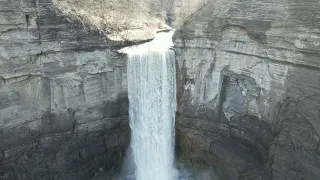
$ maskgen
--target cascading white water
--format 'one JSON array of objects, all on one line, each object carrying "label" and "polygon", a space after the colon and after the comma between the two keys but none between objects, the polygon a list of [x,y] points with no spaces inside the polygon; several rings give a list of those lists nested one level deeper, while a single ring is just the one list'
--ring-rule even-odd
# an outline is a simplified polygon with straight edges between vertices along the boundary
[{"label": "cascading white water", "polygon": [[169,49],[172,43],[171,37],[173,32],[168,33],[160,33],[152,42],[133,48],[126,49],[125,51],[128,55],[127,73],[128,81],[128,92],[130,104],[129,114],[130,112],[131,142],[131,146],[133,153],[133,159],[135,166],[135,180],[172,180],[176,179],[176,173],[174,165],[174,131],[176,104],[175,57],[173,51]]}]

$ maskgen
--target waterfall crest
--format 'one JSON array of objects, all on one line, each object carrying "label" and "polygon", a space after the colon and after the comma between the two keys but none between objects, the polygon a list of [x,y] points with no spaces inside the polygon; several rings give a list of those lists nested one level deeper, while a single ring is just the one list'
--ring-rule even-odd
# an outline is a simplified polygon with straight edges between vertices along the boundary
[{"label": "waterfall crest", "polygon": [[[138,47],[125,51],[128,55],[127,71],[128,81],[128,93],[130,104],[129,113],[130,117],[131,137],[131,144],[133,159],[135,166],[135,180],[171,180],[176,179],[176,173],[174,165],[174,143],[175,131],[174,133],[176,105],[175,55],[173,51],[169,49],[168,43],[172,42],[170,34],[167,33],[157,39],[161,41],[168,41],[165,43],[159,43],[156,39],[148,45],[142,47]],[[169,37],[169,39],[164,39],[164,37]]]}]

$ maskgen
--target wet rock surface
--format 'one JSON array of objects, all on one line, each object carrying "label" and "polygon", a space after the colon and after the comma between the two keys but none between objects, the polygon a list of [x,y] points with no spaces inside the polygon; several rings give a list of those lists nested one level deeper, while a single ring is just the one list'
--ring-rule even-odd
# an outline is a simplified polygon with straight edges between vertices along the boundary
[{"label": "wet rock surface", "polygon": [[319,2],[314,0],[302,1],[276,1],[250,0],[240,1],[236,0],[226,1],[215,0],[190,16],[181,29],[176,32],[174,39],[179,67],[178,80],[178,87],[179,109],[177,113],[177,152],[181,160],[190,166],[203,166],[210,167],[223,171],[227,170],[228,179],[272,179],[276,180],[291,179],[306,179],[315,180],[320,178],[319,135],[320,118],[319,113],[320,73],[320,45]]}]

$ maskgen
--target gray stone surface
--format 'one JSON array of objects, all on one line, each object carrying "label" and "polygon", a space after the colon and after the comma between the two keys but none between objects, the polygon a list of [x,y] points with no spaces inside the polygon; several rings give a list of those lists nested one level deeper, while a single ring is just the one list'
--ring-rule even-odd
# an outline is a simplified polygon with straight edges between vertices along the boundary
[{"label": "gray stone surface", "polygon": [[178,80],[178,89],[179,109],[177,115],[177,141],[180,158],[194,165],[205,165],[228,171],[228,179],[254,179],[293,180],[302,179],[315,180],[320,179],[320,158],[319,154],[320,116],[319,112],[320,76],[320,4],[318,0],[293,0],[289,1],[263,0],[214,0],[191,16],[176,33],[174,39],[179,67]]},{"label": "gray stone surface", "polygon": [[[174,38],[179,69],[178,78],[177,151],[181,159],[188,165],[203,167],[211,166],[226,179],[316,180],[320,179],[320,45],[320,4],[318,0],[288,0],[284,1],[268,0],[212,0],[204,6],[205,0],[188,1],[184,0],[176,0],[168,10],[169,20],[178,27],[184,18],[202,6],[202,8],[192,15],[176,33]],[[119,166],[129,139],[129,131],[127,113],[128,108],[125,58],[113,51],[119,44],[107,40],[97,32],[88,29],[80,23],[70,21],[54,9],[50,0],[0,0],[0,179],[6,180],[89,179],[97,172],[103,174]]]},{"label": "gray stone surface", "polygon": [[0,0],[0,180],[16,180],[90,179],[96,171],[106,171],[119,166],[129,141],[129,131],[127,113],[128,106],[125,59],[112,50],[119,45],[105,39],[97,32],[91,31],[78,22],[71,22],[54,9],[50,0],[23,0],[19,1],[5,0]]}]

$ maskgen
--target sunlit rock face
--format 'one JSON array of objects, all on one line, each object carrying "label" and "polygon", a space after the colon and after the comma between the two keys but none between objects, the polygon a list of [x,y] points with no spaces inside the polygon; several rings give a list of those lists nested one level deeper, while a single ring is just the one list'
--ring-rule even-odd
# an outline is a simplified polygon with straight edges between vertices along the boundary
[{"label": "sunlit rock face", "polygon": [[52,0],[54,7],[71,20],[79,20],[87,27],[98,30],[111,40],[121,42],[138,42],[150,40],[156,37],[157,31],[163,29],[168,25],[174,28],[181,26],[186,18],[207,3],[210,0],[192,0],[194,1],[186,0],[113,0],[109,1],[101,0]]},{"label": "sunlit rock face", "polygon": [[320,97],[320,26],[319,11],[320,5],[317,0],[299,1],[267,1],[233,0],[227,1],[217,0],[204,7],[190,17],[174,36],[174,41],[178,65],[178,114],[177,118],[178,150],[180,158],[191,165],[206,166],[212,166],[221,171],[225,171],[226,176],[230,179],[272,179],[276,180],[289,179],[319,179],[320,162],[319,151],[320,115],[319,111]]},{"label": "sunlit rock face", "polygon": [[84,28],[83,24],[70,23],[67,18],[57,13],[49,0],[36,1],[32,0],[15,1],[7,0],[0,0],[0,179],[6,180],[51,179],[90,179],[96,171],[105,171],[121,165],[121,160],[129,143],[128,106],[126,78],[126,63],[124,58],[111,50],[117,45],[111,42],[103,40],[104,36],[100,36],[97,32],[92,32]]}]

